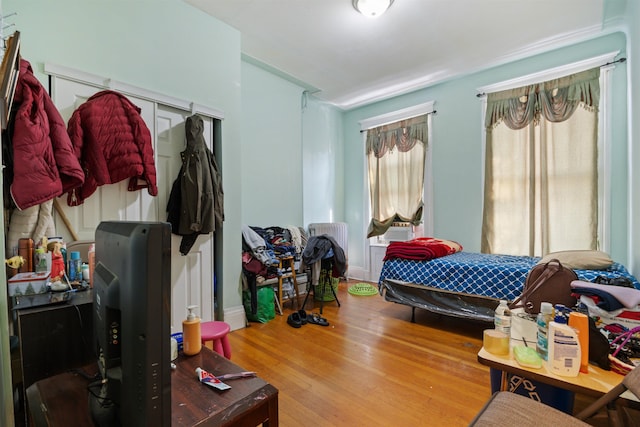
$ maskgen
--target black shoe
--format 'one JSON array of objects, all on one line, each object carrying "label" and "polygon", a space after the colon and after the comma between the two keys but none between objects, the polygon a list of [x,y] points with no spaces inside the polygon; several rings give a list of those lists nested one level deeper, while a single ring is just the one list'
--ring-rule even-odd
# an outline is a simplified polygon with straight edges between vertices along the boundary
[{"label": "black shoe", "polygon": [[302,309],[301,309],[297,312],[300,318],[302,326],[303,325],[307,324],[308,318],[306,311]]},{"label": "black shoe", "polygon": [[300,316],[298,312],[293,312],[295,313],[290,314],[287,319],[287,323],[291,326],[295,328],[299,328],[302,326],[302,322]]},{"label": "black shoe", "polygon": [[314,313],[311,313],[308,318],[308,322],[312,324],[316,324],[322,326],[329,326],[329,323],[326,318],[323,317],[318,314]]}]

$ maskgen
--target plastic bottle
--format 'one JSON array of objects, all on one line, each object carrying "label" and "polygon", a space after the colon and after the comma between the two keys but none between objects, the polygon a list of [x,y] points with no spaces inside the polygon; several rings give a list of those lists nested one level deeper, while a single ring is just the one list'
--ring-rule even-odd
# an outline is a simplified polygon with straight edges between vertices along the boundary
[{"label": "plastic bottle", "polygon": [[70,251],[70,258],[68,268],[68,276],[70,281],[81,280],[82,278],[82,261],[80,258],[80,252],[74,251]]},{"label": "plastic bottle", "polygon": [[540,357],[544,360],[548,360],[548,327],[553,318],[553,305],[548,302],[541,302],[541,310],[536,319],[537,325],[537,336],[536,349]]},{"label": "plastic bottle", "polygon": [[182,322],[183,328],[183,350],[184,354],[189,356],[198,354],[201,350],[201,319],[192,312],[198,306],[192,305],[187,307],[188,312],[187,319]]},{"label": "plastic bottle", "polygon": [[548,369],[550,372],[561,376],[574,377],[579,374],[581,357],[581,350],[577,331],[567,324],[566,313],[566,307],[560,304],[555,306],[555,319],[549,323],[548,344]]},{"label": "plastic bottle", "polygon": [[506,300],[500,300],[500,304],[498,306],[495,311],[494,322],[495,328],[496,330],[504,333],[508,337],[510,337],[511,321],[511,313]]},{"label": "plastic bottle", "polygon": [[95,244],[91,244],[88,251],[89,276],[89,284],[92,289],[93,287],[93,276],[95,265]]},{"label": "plastic bottle", "polygon": [[589,355],[588,351],[589,347],[589,321],[588,316],[582,313],[572,312],[569,315],[568,325],[578,331],[578,337],[581,351],[580,372],[588,373]]}]

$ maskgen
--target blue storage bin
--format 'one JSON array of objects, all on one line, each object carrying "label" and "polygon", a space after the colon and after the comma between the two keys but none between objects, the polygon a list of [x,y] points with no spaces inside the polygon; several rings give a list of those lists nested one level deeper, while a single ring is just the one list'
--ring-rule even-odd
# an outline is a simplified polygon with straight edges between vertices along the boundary
[{"label": "blue storage bin", "polygon": [[[538,401],[569,414],[573,413],[575,393],[570,391],[535,381],[512,374],[507,374],[509,383],[508,390],[513,392]],[[490,368],[491,389],[492,394],[500,390],[502,371],[494,368]]]}]

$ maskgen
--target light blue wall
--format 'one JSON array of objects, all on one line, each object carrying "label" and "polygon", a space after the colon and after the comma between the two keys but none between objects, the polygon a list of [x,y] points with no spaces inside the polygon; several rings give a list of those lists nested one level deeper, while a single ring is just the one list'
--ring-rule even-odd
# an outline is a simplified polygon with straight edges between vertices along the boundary
[{"label": "light blue wall", "polygon": [[243,60],[242,65],[242,103],[243,115],[242,136],[243,140],[242,157],[242,221],[244,225],[265,227],[274,226],[303,225],[302,202],[302,143],[301,106],[302,88]]},{"label": "light blue wall", "polygon": [[630,0],[627,5],[626,26],[629,36],[628,44],[629,60],[629,95],[630,99],[629,118],[629,131],[631,146],[629,153],[630,185],[629,191],[630,209],[630,227],[629,232],[631,257],[630,265],[635,276],[640,278],[640,147],[640,29],[640,2]]},{"label": "light blue wall", "polygon": [[[626,56],[626,37],[621,32],[456,79],[405,95],[350,111],[345,113],[344,124],[345,158],[349,165],[345,173],[345,210],[350,229],[349,253],[351,266],[365,266],[365,252],[366,221],[361,220],[366,187],[364,176],[364,151],[357,121],[434,100],[437,114],[433,118],[432,132],[434,207],[434,236],[456,240],[468,251],[480,251],[482,203],[482,127],[481,102],[476,96],[477,88],[618,50]],[[612,257],[623,263],[627,262],[628,231],[626,146],[627,142],[627,67],[621,64],[613,73],[614,94],[613,117],[613,166]]]},{"label": "light blue wall", "polygon": [[[237,31],[179,0],[96,1],[76,0],[32,0],[26,1],[2,0],[2,9],[6,15],[15,11],[18,15],[12,18],[21,34],[21,52],[23,57],[31,63],[38,78],[46,85],[46,77],[43,73],[43,63],[51,63],[99,75],[220,110],[225,114],[222,129],[221,165],[225,195],[225,221],[222,233],[222,254],[240,254],[241,184],[242,163],[241,130],[241,68],[240,35]],[[240,283],[241,260],[239,256],[223,256],[221,269],[217,275],[218,284],[223,286],[223,307],[241,306]]]},{"label": "light blue wall", "polygon": [[342,112],[337,109],[310,96],[305,98],[303,114],[303,170],[304,192],[303,198],[304,224],[306,228],[310,223],[341,222],[345,221],[344,208],[344,201],[346,197],[344,190],[344,180],[345,168],[349,168],[350,164],[345,164],[342,134]]}]

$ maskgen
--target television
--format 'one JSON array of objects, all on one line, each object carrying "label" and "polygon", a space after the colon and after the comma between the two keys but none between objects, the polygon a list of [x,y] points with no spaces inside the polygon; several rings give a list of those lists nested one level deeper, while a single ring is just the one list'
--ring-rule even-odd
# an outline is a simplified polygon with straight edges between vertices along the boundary
[{"label": "television", "polygon": [[171,422],[171,356],[170,352],[171,278],[171,227],[169,223],[152,222],[103,221],[98,225],[95,235],[95,258],[93,298],[93,311],[95,346],[100,378],[95,389],[89,389],[89,407],[94,423],[99,426],[169,426]]}]

